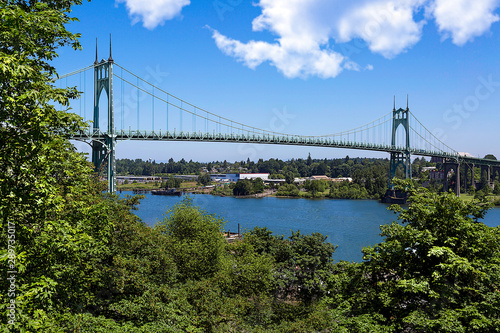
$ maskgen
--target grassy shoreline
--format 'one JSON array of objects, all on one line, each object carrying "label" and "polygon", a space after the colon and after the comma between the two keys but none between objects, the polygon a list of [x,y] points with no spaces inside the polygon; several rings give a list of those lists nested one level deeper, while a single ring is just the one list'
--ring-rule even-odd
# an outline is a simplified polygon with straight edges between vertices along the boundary
[{"label": "grassy shoreline", "polygon": [[[149,182],[147,183],[140,183],[120,184],[116,187],[118,191],[135,191],[133,190],[149,191],[157,189],[160,189],[161,182]],[[263,196],[269,196],[281,198],[293,198],[316,199],[328,199],[329,190],[317,193],[315,197],[309,192],[300,191],[298,196],[279,196],[275,193],[269,193]],[[225,193],[208,193],[204,191],[202,186],[198,186],[196,182],[183,182],[178,190],[189,189],[198,194],[204,194],[221,195],[240,198],[242,196],[236,196]],[[500,206],[500,196],[490,195],[486,197],[493,203],[497,202],[496,207]],[[459,197],[466,202],[470,202],[474,199],[474,195],[466,194],[462,193]],[[257,197],[254,195],[249,195],[248,198]],[[364,200],[377,200],[372,198],[367,198]],[[358,199],[348,199],[345,200],[360,200]],[[257,196],[262,198],[262,195]]]}]

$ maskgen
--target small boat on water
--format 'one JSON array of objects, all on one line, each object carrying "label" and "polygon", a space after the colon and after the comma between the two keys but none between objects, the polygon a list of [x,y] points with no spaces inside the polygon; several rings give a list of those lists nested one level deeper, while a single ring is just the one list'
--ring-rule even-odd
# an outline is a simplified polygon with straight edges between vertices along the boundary
[{"label": "small boat on water", "polygon": [[174,189],[165,189],[161,190],[161,189],[159,190],[152,190],[151,193],[153,195],[166,195],[177,196],[181,196],[182,192]]}]

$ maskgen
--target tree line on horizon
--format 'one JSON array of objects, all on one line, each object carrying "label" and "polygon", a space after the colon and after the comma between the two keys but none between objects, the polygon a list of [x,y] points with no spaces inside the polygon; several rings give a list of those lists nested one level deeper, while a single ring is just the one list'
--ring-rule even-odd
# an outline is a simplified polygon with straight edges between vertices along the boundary
[{"label": "tree line on horizon", "polygon": [[[284,178],[286,173],[290,172],[296,177],[309,177],[315,175],[326,175],[333,178],[342,177],[351,177],[355,171],[375,165],[388,168],[389,162],[388,158],[360,158],[362,157],[351,158],[347,156],[344,158],[326,159],[312,159],[310,153],[307,159],[298,158],[285,161],[273,158],[266,160],[260,159],[256,162],[247,159],[247,161],[236,161],[232,163],[227,161],[197,162],[191,160],[187,161],[183,158],[176,162],[172,157],[166,162],[156,162],[155,160],[129,159],[116,159],[116,168],[117,174],[122,175],[148,176],[166,174],[198,174],[203,172],[214,173],[269,173],[271,179]],[[413,160],[414,169],[414,174],[417,175],[420,167],[436,165],[422,158],[418,157]]]}]

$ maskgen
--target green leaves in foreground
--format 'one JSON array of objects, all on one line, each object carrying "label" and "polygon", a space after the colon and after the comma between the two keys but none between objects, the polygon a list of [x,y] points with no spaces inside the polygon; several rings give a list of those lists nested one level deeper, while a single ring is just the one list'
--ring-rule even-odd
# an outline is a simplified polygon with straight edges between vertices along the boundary
[{"label": "green leaves in foreground", "polygon": [[222,234],[224,221],[216,216],[203,212],[199,208],[194,206],[190,197],[186,197],[182,202],[174,206],[173,209],[167,212],[167,217],[159,225],[159,227],[164,227],[165,233],[168,237],[170,241],[168,251],[178,268],[180,276],[182,280],[196,280],[213,276],[221,267],[225,245],[225,241]]},{"label": "green leaves in foreground", "polygon": [[364,249],[368,279],[373,284],[375,293],[372,299],[373,311],[381,313],[400,330],[443,332],[469,332],[481,327],[481,332],[494,332],[498,329],[500,309],[500,228],[491,228],[477,221],[487,212],[488,205],[483,202],[465,202],[450,193],[439,194],[431,193],[422,188],[415,191],[407,182],[406,186],[411,193],[410,204],[406,210],[396,206],[390,208],[399,213],[400,223],[395,223],[381,227],[384,241],[376,246]]}]

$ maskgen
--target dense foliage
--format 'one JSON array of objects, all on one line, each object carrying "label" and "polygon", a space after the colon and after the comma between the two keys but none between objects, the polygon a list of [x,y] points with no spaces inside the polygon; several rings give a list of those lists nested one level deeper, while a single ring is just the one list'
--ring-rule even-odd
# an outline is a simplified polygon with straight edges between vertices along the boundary
[{"label": "dense foliage", "polygon": [[372,299],[372,306],[376,306],[378,313],[389,319],[392,327],[399,331],[410,330],[436,332],[490,332],[500,330],[499,322],[500,296],[500,229],[488,227],[478,221],[487,211],[488,205],[484,203],[467,204],[450,193],[438,195],[421,188],[418,194],[413,190],[410,207],[407,211],[395,206],[393,210],[399,213],[400,222],[382,227],[381,235],[385,237],[384,242],[374,247],[365,249],[364,254],[370,274],[368,280],[374,283],[377,296]]},{"label": "dense foliage", "polygon": [[[351,159],[347,156],[346,158],[317,160],[311,158],[307,159],[294,159],[287,161],[283,161],[279,159],[259,160],[255,162],[249,160],[231,163],[226,161],[221,162],[217,161],[207,163],[181,160],[177,162],[171,157],[168,162],[144,161],[140,159],[133,160],[129,159],[118,159],[116,163],[117,167],[117,173],[123,175],[148,176],[166,174],[199,174],[200,172],[215,173],[269,173],[273,179],[279,178],[284,179],[288,177],[309,177],[313,175],[325,175],[333,177],[355,177],[361,179],[370,174],[370,179],[378,177],[386,177],[389,161],[386,159],[377,159],[355,158]],[[420,164],[420,159],[414,163]],[[361,171],[367,168],[367,172]]]},{"label": "dense foliage", "polygon": [[237,196],[241,196],[253,194],[262,193],[264,190],[264,184],[262,179],[261,178],[257,178],[255,179],[246,179],[240,180],[235,183],[231,185],[233,191],[233,195]]}]

